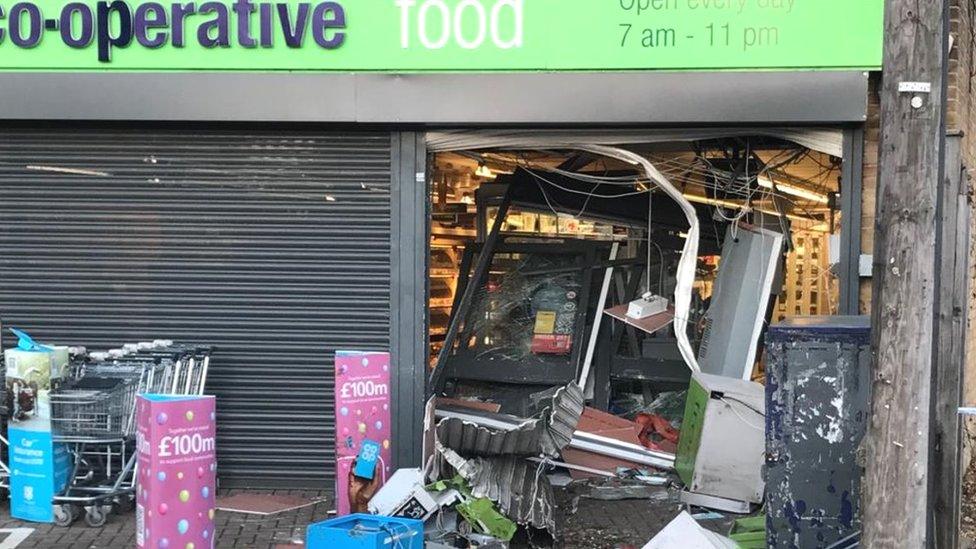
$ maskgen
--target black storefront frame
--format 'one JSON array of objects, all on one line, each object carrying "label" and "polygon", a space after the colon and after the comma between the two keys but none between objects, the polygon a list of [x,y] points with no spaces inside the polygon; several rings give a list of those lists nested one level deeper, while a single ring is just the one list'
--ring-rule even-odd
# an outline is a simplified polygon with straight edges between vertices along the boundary
[{"label": "black storefront frame", "polygon": [[860,71],[762,72],[626,72],[546,73],[362,74],[265,72],[103,73],[8,72],[0,81],[0,122],[155,124],[258,123],[358,126],[388,128],[391,133],[391,352],[393,356],[394,466],[419,466],[428,368],[427,327],[428,265],[430,233],[425,130],[429,128],[525,127],[610,128],[762,125],[827,126],[844,128],[844,182],[841,205],[845,221],[841,237],[841,314],[858,312],[863,126],[867,118],[868,73]]},{"label": "black storefront frame", "polygon": [[422,452],[423,424],[429,368],[428,319],[430,222],[431,207],[427,183],[427,153],[424,134],[420,132],[394,132],[392,136],[392,163],[391,210],[391,347],[393,430],[394,467],[420,466]]}]

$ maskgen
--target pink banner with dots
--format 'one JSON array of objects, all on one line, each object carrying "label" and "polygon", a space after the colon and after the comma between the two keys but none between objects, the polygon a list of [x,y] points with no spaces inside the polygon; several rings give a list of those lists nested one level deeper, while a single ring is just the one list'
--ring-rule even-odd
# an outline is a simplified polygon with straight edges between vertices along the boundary
[{"label": "pink banner with dots", "polygon": [[195,396],[139,395],[137,401],[137,438],[138,460],[136,524],[136,541],[138,547],[153,549],[206,549],[214,547],[215,481],[216,477],[215,398],[207,396]]},{"label": "pink banner with dots", "polygon": [[[340,516],[349,514],[356,504],[351,498],[363,497],[384,483],[391,473],[392,463],[390,413],[390,353],[337,351],[335,358],[335,378],[336,442],[337,470],[336,483],[337,512]],[[380,452],[375,469],[375,482],[369,487],[351,494],[352,469],[364,440],[371,440],[380,445]],[[358,485],[367,484],[359,480]]]}]

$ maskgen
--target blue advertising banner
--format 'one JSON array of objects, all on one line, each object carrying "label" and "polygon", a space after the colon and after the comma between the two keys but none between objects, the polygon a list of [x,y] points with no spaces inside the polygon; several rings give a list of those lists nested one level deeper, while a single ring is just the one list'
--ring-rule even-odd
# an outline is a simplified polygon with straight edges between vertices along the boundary
[{"label": "blue advertising banner", "polygon": [[71,457],[65,445],[54,443],[52,435],[50,398],[51,380],[63,377],[69,361],[67,348],[49,346],[36,343],[26,334],[12,329],[19,339],[18,346],[4,352],[7,392],[10,405],[10,416],[8,426],[11,514],[14,518],[39,522],[54,522],[52,498],[66,487],[71,468]]},{"label": "blue advertising banner", "polygon": [[8,431],[10,470],[11,515],[18,519],[37,522],[54,522],[52,498],[66,487],[71,465],[71,458],[64,444],[54,443],[50,432],[25,430],[11,427]]}]

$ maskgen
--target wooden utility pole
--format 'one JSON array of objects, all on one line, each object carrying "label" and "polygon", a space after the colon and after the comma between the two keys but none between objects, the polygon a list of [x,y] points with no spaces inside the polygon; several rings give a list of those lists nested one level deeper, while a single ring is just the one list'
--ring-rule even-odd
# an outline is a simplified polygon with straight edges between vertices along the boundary
[{"label": "wooden utility pole", "polygon": [[923,548],[935,546],[932,507],[935,489],[930,454],[933,396],[935,323],[939,279],[938,256],[938,207],[944,169],[945,125],[946,0],[886,0],[883,82],[881,93],[881,131],[876,232],[873,307],[875,361],[873,383],[872,414],[865,442],[865,480],[862,504],[863,524],[862,548]]}]

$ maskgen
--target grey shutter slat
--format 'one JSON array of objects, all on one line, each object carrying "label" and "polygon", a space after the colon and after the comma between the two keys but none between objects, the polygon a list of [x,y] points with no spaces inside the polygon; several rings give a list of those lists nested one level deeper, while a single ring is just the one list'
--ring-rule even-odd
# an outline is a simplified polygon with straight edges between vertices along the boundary
[{"label": "grey shutter slat", "polygon": [[[206,390],[218,398],[218,454],[220,479],[225,484],[274,485],[328,481],[334,474],[333,350],[386,350],[390,342],[390,133],[282,131],[116,130],[0,130],[0,317],[5,325],[25,328],[42,340],[100,348],[154,338],[213,344],[216,348]],[[4,333],[5,347],[15,343]]]}]

